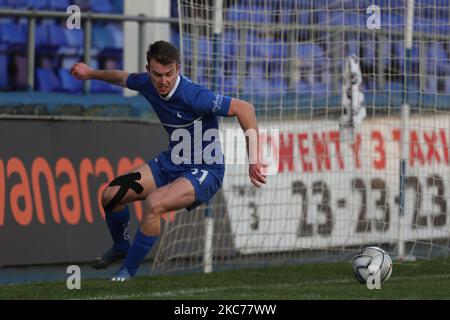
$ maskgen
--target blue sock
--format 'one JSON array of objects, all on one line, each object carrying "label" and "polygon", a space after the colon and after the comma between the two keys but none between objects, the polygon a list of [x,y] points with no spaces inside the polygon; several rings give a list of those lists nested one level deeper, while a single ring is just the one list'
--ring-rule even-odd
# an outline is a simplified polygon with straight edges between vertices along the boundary
[{"label": "blue sock", "polygon": [[118,251],[125,252],[129,249],[130,245],[129,238],[129,223],[130,217],[129,210],[126,205],[122,211],[112,212],[105,212],[105,219],[107,224],[114,243],[114,249]]},{"label": "blue sock", "polygon": [[153,236],[147,236],[141,232],[140,227],[139,227],[136,234],[133,242],[128,252],[124,262],[123,266],[127,268],[128,272],[133,276],[134,276],[140,264],[145,258],[158,238],[159,237]]}]

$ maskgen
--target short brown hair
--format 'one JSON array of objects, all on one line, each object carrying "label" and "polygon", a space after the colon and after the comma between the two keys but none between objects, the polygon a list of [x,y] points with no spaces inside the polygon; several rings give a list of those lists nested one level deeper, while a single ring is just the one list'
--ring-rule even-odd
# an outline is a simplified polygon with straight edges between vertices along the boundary
[{"label": "short brown hair", "polygon": [[179,50],[175,46],[168,42],[163,40],[155,42],[149,46],[147,53],[147,62],[150,63],[150,61],[153,57],[157,61],[163,65],[167,65],[174,62],[178,64],[180,63],[180,57]]}]

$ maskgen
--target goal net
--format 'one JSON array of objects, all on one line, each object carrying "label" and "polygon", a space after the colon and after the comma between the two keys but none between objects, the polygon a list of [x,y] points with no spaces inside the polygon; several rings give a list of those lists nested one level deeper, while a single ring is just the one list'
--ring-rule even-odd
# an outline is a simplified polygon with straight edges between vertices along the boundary
[{"label": "goal net", "polygon": [[[243,134],[236,119],[221,119],[221,129],[227,165],[223,187],[211,203],[192,212],[172,212],[165,216],[165,230],[155,257],[154,270],[164,272],[199,269],[208,271],[234,267],[308,262],[347,261],[362,247],[372,244],[384,248],[395,258],[415,257],[424,258],[447,257],[449,253],[450,225],[449,211],[450,181],[450,24],[450,1],[402,0],[353,1],[319,0],[225,0],[221,1],[179,0],[178,7],[180,22],[179,42],[182,54],[182,72],[196,82],[220,93],[251,102],[255,107],[270,165],[267,185],[258,190],[250,182],[246,165],[240,161],[245,157]],[[414,5],[411,18],[412,43],[408,44],[405,34],[408,24],[407,4]]]}]

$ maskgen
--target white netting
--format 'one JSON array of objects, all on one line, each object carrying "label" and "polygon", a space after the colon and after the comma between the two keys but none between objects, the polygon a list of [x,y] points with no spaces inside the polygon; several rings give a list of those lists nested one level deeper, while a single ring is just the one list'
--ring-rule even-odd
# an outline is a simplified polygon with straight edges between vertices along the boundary
[{"label": "white netting", "polygon": [[[401,229],[406,243],[405,254],[422,257],[447,256],[449,251],[450,141],[450,48],[449,1],[415,1],[411,69],[405,67],[405,41],[406,1],[267,0],[223,1],[221,34],[214,35],[214,1],[179,0],[180,31],[179,38],[182,51],[182,71],[194,81],[225,94],[251,102],[256,108],[260,127],[278,130],[279,135],[270,137],[270,145],[276,156],[274,167],[279,173],[269,177],[269,184],[259,191],[253,188],[248,179],[245,165],[228,164],[223,188],[210,206],[214,220],[213,261],[215,267],[296,261],[321,261],[345,259],[362,246],[371,244],[382,246],[394,255],[397,249]],[[156,259],[155,268],[163,271],[202,268],[204,260],[205,226],[205,209],[201,208],[194,213],[177,213],[173,221],[167,224]],[[399,219],[399,174],[401,130],[400,107],[405,100],[411,107],[406,130],[409,142],[405,183],[405,218]],[[352,83],[351,73],[347,78],[346,60],[353,54],[359,69],[362,83]],[[236,120],[225,119],[222,123],[222,131],[239,126]]]}]

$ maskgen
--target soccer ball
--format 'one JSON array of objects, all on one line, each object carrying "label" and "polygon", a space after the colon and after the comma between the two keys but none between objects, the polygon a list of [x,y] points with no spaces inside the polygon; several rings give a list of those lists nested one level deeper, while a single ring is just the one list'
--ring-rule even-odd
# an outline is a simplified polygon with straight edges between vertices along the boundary
[{"label": "soccer ball", "polygon": [[[353,272],[358,281],[363,284],[367,284],[367,279],[371,276],[375,277],[379,276],[380,282],[381,283],[388,280],[392,273],[392,261],[390,257],[387,252],[382,249],[378,247],[371,246],[363,249],[353,258],[352,263]],[[381,273],[378,275],[377,273]]]}]

